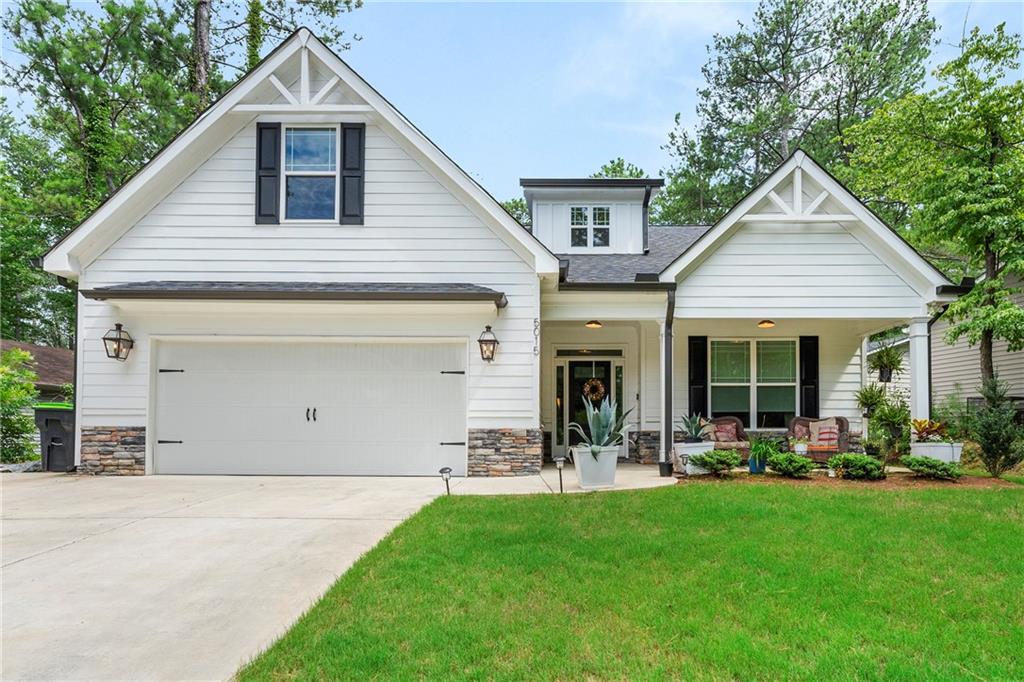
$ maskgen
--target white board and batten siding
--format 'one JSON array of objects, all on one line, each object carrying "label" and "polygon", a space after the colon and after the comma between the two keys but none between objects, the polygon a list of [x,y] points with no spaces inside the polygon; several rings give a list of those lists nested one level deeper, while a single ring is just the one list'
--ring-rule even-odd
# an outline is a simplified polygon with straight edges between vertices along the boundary
[{"label": "white board and batten siding", "polygon": [[836,223],[804,224],[778,222],[741,224],[729,238],[680,281],[680,294],[677,300],[676,316],[698,318],[788,318],[903,319],[924,314],[921,295],[845,226]]},{"label": "white board and batten siding", "polygon": [[[509,305],[499,312],[479,306],[415,306],[377,307],[377,315],[363,315],[359,304],[332,304],[337,314],[323,314],[324,307],[296,305],[285,311],[254,313],[244,305],[225,306],[210,315],[194,309],[178,315],[169,309],[149,314],[83,298],[79,311],[82,426],[144,425],[147,419],[151,337],[190,334],[353,336],[442,336],[462,339],[468,346],[467,424],[471,428],[535,428],[538,422],[534,320],[539,317],[539,280],[533,268],[504,240],[402,146],[372,123],[366,128],[365,225],[307,224],[255,225],[254,219],[255,122],[240,130],[84,270],[79,286],[86,289],[138,281],[165,280],[471,283],[505,292]],[[127,363],[112,362],[103,354],[101,335],[119,320],[136,339],[136,347]],[[474,342],[485,324],[492,324],[501,343],[495,363],[482,363]]]}]

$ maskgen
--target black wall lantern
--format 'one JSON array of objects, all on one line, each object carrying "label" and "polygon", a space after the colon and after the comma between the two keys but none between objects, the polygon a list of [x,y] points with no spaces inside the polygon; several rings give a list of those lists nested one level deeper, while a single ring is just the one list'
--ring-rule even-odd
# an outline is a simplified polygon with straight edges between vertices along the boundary
[{"label": "black wall lantern", "polygon": [[115,328],[108,331],[102,338],[108,358],[115,359],[119,361],[125,361],[134,345],[133,339],[127,332],[123,330],[121,323],[116,323]]},{"label": "black wall lantern", "polygon": [[499,343],[495,335],[492,331],[490,325],[486,325],[484,331],[480,336],[478,340],[482,360],[486,362],[492,362],[494,359],[496,348]]}]

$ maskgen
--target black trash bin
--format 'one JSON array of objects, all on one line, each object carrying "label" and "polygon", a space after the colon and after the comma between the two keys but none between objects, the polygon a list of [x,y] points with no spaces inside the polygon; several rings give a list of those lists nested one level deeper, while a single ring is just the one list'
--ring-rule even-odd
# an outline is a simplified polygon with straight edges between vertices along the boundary
[{"label": "black trash bin", "polygon": [[67,472],[74,469],[74,455],[75,411],[73,406],[67,405],[44,404],[35,406],[35,421],[40,432],[41,464],[43,471]]}]

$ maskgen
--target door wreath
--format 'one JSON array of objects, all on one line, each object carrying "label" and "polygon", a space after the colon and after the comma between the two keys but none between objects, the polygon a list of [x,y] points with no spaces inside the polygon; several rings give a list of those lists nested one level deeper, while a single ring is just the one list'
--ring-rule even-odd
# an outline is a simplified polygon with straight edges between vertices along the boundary
[{"label": "door wreath", "polygon": [[606,391],[605,387],[602,381],[596,377],[592,377],[586,381],[582,388],[583,396],[588,400],[594,403],[600,402],[604,398]]}]

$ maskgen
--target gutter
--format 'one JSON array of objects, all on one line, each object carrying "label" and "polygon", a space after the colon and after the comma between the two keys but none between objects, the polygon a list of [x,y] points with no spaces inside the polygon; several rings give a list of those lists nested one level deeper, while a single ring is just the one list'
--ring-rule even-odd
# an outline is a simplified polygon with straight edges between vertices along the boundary
[{"label": "gutter", "polygon": [[674,282],[672,288],[667,290],[667,305],[664,338],[664,349],[665,357],[663,381],[664,402],[663,407],[663,418],[667,427],[663,432],[663,444],[661,456],[659,461],[662,468],[660,472],[662,476],[671,476],[671,469],[664,471],[665,464],[671,462],[674,428],[672,423],[673,412],[673,327],[676,296],[676,288]]}]

